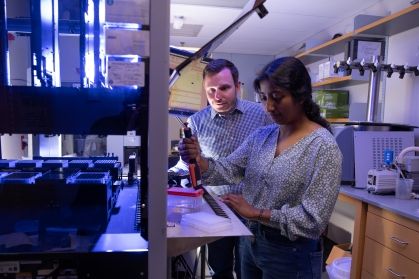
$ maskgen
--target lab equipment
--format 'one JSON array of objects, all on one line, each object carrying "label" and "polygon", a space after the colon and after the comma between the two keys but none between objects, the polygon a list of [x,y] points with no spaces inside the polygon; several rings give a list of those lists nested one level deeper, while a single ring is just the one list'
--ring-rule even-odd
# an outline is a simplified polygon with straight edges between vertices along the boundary
[{"label": "lab equipment", "polygon": [[[200,168],[196,161],[196,159],[191,159],[189,162],[189,170],[191,181],[192,184],[195,189],[199,189],[203,187],[202,183],[201,174]],[[191,138],[192,134],[190,129],[179,117],[175,116],[178,121],[183,125],[183,127],[185,138]]]},{"label": "lab equipment", "polygon": [[414,145],[414,126],[403,125],[399,124],[380,123],[368,122],[352,122],[337,123],[332,128],[337,143],[343,155],[344,159],[342,167],[342,184],[348,184],[352,185],[356,188],[367,188],[367,182],[364,178],[368,177],[368,171],[376,169],[380,169],[383,163],[383,158],[384,150],[393,150],[395,154],[399,154],[404,148]]}]

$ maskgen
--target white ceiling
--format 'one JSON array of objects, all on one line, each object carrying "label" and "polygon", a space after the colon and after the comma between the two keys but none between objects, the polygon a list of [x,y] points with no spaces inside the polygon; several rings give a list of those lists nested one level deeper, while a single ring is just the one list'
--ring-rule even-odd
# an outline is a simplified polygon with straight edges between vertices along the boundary
[{"label": "white ceiling", "polygon": [[[267,0],[264,4],[269,13],[262,19],[255,13],[219,47],[215,51],[220,52],[252,54],[275,55],[297,44],[302,42],[325,29],[359,13],[363,10],[382,0]],[[241,8],[234,8],[209,5],[203,6],[206,1],[197,1],[202,5],[191,5],[186,3],[194,1],[178,0],[171,0],[171,24],[177,16],[184,16],[184,24],[204,25],[197,37],[170,36],[170,45],[181,46],[182,41],[185,47],[191,47],[200,48],[230,25],[241,12]],[[246,4],[246,0],[235,1],[235,6],[240,1]],[[229,1],[225,0],[219,3]]]}]

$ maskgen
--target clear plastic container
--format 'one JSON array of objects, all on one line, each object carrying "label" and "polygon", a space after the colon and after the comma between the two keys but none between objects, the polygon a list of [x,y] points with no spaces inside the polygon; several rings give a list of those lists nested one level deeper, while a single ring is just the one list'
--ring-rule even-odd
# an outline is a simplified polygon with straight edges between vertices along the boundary
[{"label": "clear plastic container", "polygon": [[349,279],[350,277],[351,262],[352,258],[348,257],[344,257],[342,258],[338,258],[334,260],[331,264],[326,266],[326,270],[328,274],[330,279]]},{"label": "clear plastic container", "polygon": [[402,199],[407,200],[411,198],[411,197],[412,188],[414,181],[413,179],[409,179],[397,178],[396,181],[395,197],[398,199]]},{"label": "clear plastic container", "polygon": [[196,190],[192,188],[187,188],[173,187],[166,190],[168,191],[167,200],[167,206],[172,206],[190,208],[194,208],[199,207],[202,203],[202,196],[204,192],[202,189]]},{"label": "clear plastic container", "polygon": [[181,224],[184,225],[190,226],[208,233],[214,233],[232,228],[231,219],[218,216],[217,215],[205,212],[198,212],[196,213],[186,214],[182,216]]}]

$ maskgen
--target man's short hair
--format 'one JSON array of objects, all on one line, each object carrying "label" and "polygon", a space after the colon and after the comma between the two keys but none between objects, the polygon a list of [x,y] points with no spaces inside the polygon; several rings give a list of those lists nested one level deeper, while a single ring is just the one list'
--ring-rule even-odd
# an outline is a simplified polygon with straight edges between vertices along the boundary
[{"label": "man's short hair", "polygon": [[203,72],[203,79],[205,79],[206,75],[211,74],[209,75],[216,74],[217,74],[226,68],[229,69],[232,75],[235,86],[239,85],[238,84],[239,78],[239,73],[237,68],[231,61],[224,59],[216,59],[212,61],[205,67],[205,68]]}]

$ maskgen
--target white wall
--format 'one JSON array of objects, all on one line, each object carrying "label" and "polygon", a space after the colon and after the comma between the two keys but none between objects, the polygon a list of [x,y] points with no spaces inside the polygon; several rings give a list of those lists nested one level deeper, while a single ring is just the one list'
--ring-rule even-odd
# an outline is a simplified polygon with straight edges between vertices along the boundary
[{"label": "white wall", "polygon": [[253,82],[256,76],[256,73],[261,70],[268,63],[274,59],[274,55],[257,55],[224,53],[220,53],[214,52],[211,58],[218,59],[222,58],[229,60],[235,64],[239,71],[239,81],[244,84],[244,99],[254,101],[254,95]]},{"label": "white wall", "polygon": [[[385,97],[385,101],[384,122],[399,123],[419,126],[419,76],[417,77],[412,73],[406,73],[403,79],[398,79],[398,73],[393,73],[392,77],[387,79],[387,83]],[[388,61],[400,65],[407,63],[412,66],[419,66],[419,27],[418,27],[390,37],[389,42],[389,57]],[[415,142],[418,146],[419,131],[415,128]]]}]

